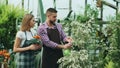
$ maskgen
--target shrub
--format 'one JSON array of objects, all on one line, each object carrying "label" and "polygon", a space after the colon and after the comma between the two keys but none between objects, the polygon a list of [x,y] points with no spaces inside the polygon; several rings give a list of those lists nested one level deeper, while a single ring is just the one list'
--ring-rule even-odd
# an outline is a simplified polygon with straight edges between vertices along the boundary
[{"label": "shrub", "polygon": [[1,4],[0,7],[0,45],[1,47],[0,48],[11,49],[12,49],[13,45],[13,42],[17,31],[16,28],[17,28],[16,23],[16,19],[19,19],[20,21],[20,19],[23,15],[25,12],[24,10],[18,7],[15,7],[11,5],[7,5]]}]

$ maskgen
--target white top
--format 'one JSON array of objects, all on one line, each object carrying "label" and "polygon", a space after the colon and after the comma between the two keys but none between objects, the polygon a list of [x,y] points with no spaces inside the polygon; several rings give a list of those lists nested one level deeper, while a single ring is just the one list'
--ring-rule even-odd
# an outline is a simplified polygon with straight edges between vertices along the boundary
[{"label": "white top", "polygon": [[27,36],[27,40],[33,39],[33,36],[37,34],[35,30],[31,30],[31,33],[30,31],[26,31],[26,35],[25,36],[25,32],[21,31],[18,31],[16,35],[16,37],[20,38],[22,40],[20,46],[21,48],[23,46],[24,42],[26,39]]}]

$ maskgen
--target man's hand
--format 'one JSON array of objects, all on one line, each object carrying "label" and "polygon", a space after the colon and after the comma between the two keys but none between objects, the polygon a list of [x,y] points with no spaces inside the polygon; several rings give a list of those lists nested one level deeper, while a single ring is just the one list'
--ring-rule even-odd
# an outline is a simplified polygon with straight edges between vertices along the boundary
[{"label": "man's hand", "polygon": [[56,48],[65,49],[70,49],[72,47],[72,43],[66,43],[68,44],[60,45],[56,46]]},{"label": "man's hand", "polygon": [[68,43],[72,43],[73,41],[74,40],[70,37],[68,37],[65,39]]},{"label": "man's hand", "polygon": [[69,42],[67,45],[66,43],[63,47],[63,49],[67,49],[71,48],[71,44]]}]

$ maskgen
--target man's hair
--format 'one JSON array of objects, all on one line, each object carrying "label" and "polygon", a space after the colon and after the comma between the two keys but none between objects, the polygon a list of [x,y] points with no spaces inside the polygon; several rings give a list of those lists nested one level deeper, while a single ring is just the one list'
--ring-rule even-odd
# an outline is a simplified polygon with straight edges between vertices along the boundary
[{"label": "man's hair", "polygon": [[47,8],[46,14],[53,13],[57,13],[57,10],[53,8],[49,8],[48,10]]}]

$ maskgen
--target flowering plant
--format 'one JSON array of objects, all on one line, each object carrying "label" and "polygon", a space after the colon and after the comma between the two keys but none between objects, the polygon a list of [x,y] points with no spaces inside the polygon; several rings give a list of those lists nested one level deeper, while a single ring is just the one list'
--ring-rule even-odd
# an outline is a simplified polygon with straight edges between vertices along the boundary
[{"label": "flowering plant", "polygon": [[74,50],[71,50],[70,54],[68,55],[66,55],[58,60],[59,65],[60,63],[59,68],[75,68],[73,67],[78,68],[91,68],[89,63],[87,62],[89,61],[88,56],[88,51],[86,50],[80,50],[79,52]]},{"label": "flowering plant", "polygon": [[31,44],[37,44],[41,45],[42,43],[40,39],[41,39],[41,36],[37,35],[33,36],[34,39],[31,39]]},{"label": "flowering plant", "polygon": [[32,44],[35,44],[42,45],[42,43],[40,39],[42,38],[38,35],[36,35],[32,37],[34,38],[30,40],[25,40],[25,42],[23,46],[24,47],[28,46]]},{"label": "flowering plant", "polygon": [[10,53],[6,50],[0,50],[0,62],[8,62],[8,61],[10,58]]}]

